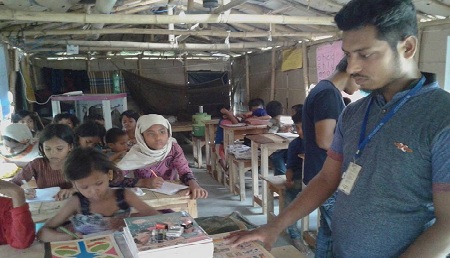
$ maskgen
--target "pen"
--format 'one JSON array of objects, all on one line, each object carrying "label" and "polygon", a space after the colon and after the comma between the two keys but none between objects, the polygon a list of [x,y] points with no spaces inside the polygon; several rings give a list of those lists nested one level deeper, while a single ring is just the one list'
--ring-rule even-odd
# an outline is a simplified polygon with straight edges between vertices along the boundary
[{"label": "pen", "polygon": [[59,226],[58,229],[67,234],[75,238],[76,239],[80,239],[80,237],[72,232],[70,231],[66,228],[62,226]]},{"label": "pen", "polygon": [[158,177],[158,175],[156,174],[154,170],[150,169],[150,170],[155,177]]}]

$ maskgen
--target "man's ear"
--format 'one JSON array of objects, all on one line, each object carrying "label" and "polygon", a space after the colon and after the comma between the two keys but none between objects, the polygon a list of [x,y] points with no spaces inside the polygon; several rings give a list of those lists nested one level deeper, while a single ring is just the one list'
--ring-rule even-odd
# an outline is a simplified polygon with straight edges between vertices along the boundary
[{"label": "man's ear", "polygon": [[406,38],[401,43],[401,54],[403,54],[404,58],[409,59],[413,58],[417,50],[418,45],[418,41],[417,37],[413,36],[409,36]]}]

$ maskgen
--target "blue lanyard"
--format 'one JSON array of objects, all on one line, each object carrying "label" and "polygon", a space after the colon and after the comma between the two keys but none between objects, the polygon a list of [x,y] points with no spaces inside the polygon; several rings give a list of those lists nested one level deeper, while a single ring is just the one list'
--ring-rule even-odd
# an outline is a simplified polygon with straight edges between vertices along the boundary
[{"label": "blue lanyard", "polygon": [[390,110],[390,112],[385,115],[381,120],[377,126],[373,129],[371,133],[365,136],[366,128],[370,111],[374,98],[372,95],[368,105],[362,125],[360,135],[358,149],[355,155],[355,159],[359,157],[365,147],[368,143],[373,137],[397,112],[411,97],[418,93],[424,84],[425,80],[425,76],[422,76],[418,83],[403,97],[395,107]]}]

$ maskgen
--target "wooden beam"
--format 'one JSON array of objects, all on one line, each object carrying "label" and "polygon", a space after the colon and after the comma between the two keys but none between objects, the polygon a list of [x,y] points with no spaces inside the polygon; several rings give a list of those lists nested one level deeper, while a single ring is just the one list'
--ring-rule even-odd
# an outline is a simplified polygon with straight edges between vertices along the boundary
[{"label": "wooden beam", "polygon": [[[80,50],[85,51],[114,51],[137,50],[184,50],[188,51],[192,50],[205,51],[226,51],[241,50],[258,49],[270,47],[283,47],[292,46],[298,43],[297,41],[269,42],[270,41],[252,42],[245,42],[225,44],[201,44],[183,43],[178,45],[178,47],[169,43],[150,43],[134,42],[112,41],[93,41],[71,40],[30,40],[25,43],[25,51],[29,52],[42,51],[36,47],[39,45],[64,45],[60,49],[64,50],[67,44],[78,45]],[[30,49],[26,48],[29,43]]]},{"label": "wooden beam", "polygon": [[[197,31],[191,30],[177,30],[169,31],[166,29],[148,29],[126,28],[121,28],[117,29],[86,30],[80,29],[64,30],[60,29],[54,30],[30,30],[18,32],[7,32],[5,31],[0,34],[6,37],[13,35],[20,34],[20,36],[29,37],[64,35],[84,35],[107,34],[137,34],[160,35],[164,35],[175,34],[180,35],[203,36],[227,37],[228,35],[232,38],[242,38],[265,37],[269,35],[267,31],[253,32],[229,32],[221,30],[201,30]],[[338,32],[323,33],[307,32],[280,32],[272,32],[272,37],[293,37],[306,38],[310,39],[314,37],[327,36],[337,36]]]},{"label": "wooden beam", "polygon": [[249,102],[250,98],[250,80],[249,63],[249,58],[248,54],[245,54],[245,64],[246,82],[246,91],[245,104],[247,104]]},{"label": "wooden beam", "polygon": [[134,14],[130,15],[92,14],[64,13],[34,12],[7,10],[0,10],[0,20],[26,21],[35,22],[72,22],[85,24],[90,23],[128,24],[159,24],[182,23],[234,23],[241,24],[245,23],[266,24],[310,24],[335,26],[332,17],[312,17],[306,16],[302,17],[298,16],[272,15],[235,14],[226,15],[218,14],[187,14],[182,17],[178,16],[156,15],[142,15]]}]

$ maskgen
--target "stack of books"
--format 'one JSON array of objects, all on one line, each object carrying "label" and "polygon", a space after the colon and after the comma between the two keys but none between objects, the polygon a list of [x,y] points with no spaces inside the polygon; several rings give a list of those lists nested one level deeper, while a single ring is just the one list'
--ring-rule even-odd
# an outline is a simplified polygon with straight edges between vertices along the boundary
[{"label": "stack of books", "polygon": [[177,212],[165,214],[143,217],[132,217],[124,219],[126,226],[123,231],[125,240],[134,258],[157,257],[184,258],[191,254],[195,254],[195,257],[202,258],[208,258],[213,257],[214,248],[212,239],[206,233],[187,212]]}]

